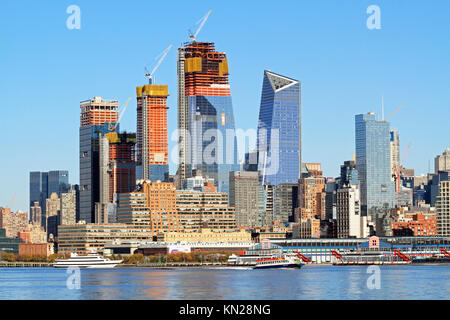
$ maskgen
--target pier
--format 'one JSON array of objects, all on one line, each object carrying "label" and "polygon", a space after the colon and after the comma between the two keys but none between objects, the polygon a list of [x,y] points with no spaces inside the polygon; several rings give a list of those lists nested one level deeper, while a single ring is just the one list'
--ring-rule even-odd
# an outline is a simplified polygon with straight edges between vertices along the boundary
[{"label": "pier", "polygon": [[34,267],[34,268],[39,267],[52,267],[53,265],[53,263],[45,262],[9,262],[1,261],[0,264],[0,268],[5,267],[9,268],[13,268]]}]

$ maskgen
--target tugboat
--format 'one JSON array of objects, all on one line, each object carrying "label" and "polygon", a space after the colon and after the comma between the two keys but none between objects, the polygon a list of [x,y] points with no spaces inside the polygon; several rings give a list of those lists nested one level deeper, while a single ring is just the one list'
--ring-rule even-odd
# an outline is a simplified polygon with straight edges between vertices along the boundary
[{"label": "tugboat", "polygon": [[92,252],[87,255],[79,255],[76,253],[71,253],[69,259],[56,259],[53,266],[56,268],[66,268],[70,267],[87,268],[113,268],[122,262],[124,260],[111,260],[108,258],[104,258],[96,253]]}]

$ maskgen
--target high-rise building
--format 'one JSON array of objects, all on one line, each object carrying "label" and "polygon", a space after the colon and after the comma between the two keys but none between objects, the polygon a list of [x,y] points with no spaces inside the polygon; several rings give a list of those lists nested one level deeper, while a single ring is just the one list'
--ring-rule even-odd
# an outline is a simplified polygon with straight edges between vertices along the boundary
[{"label": "high-rise building", "polygon": [[146,226],[155,238],[158,232],[179,232],[179,222],[177,213],[176,198],[176,188],[172,183],[158,182],[148,182],[148,180],[138,184],[136,191],[129,193],[119,194],[119,200],[117,212],[117,219],[119,223],[135,224],[141,226]]},{"label": "high-rise building", "polygon": [[298,201],[299,205],[295,212],[296,213],[295,222],[300,223],[300,238],[316,238],[320,237],[320,221],[325,219],[326,207],[325,201],[326,197],[325,186],[325,178],[321,177],[322,171],[319,164],[305,164],[306,168],[311,168],[310,173],[305,173],[302,178],[299,179],[298,196]]},{"label": "high-rise building", "polygon": [[354,161],[345,161],[343,166],[342,164],[341,167],[341,172],[339,182],[339,188],[352,184],[352,185],[359,184],[358,175],[358,171],[356,167],[356,162]]},{"label": "high-rise building", "polygon": [[58,217],[60,213],[60,208],[61,203],[60,199],[57,194],[58,193],[53,192],[50,197],[51,198],[46,199],[46,208],[45,221],[43,221],[43,226],[48,235],[53,234],[51,235],[56,236],[57,232],[58,221]]},{"label": "high-rise building", "polygon": [[130,192],[135,189],[136,173],[135,150],[136,138],[136,134],[128,133],[108,132],[103,137],[100,133],[99,144],[99,202],[95,202],[95,215],[97,223],[113,223],[116,219],[117,194]]},{"label": "high-rise building", "polygon": [[438,174],[439,171],[450,171],[450,149],[446,149],[442,154],[435,157],[435,174]]},{"label": "high-rise building", "polygon": [[399,169],[400,163],[400,150],[399,131],[394,128],[393,127],[390,131],[390,148],[391,170],[391,180],[395,182],[395,178],[397,175],[397,170]]},{"label": "high-rise building", "polygon": [[58,225],[71,225],[76,223],[77,205],[77,191],[74,187],[66,193],[62,193],[60,197],[60,210],[59,214]]},{"label": "high-rise building", "polygon": [[259,181],[259,176],[258,172],[252,171],[233,171],[229,173],[229,198],[230,206],[235,207],[236,219],[237,226],[257,227],[261,227],[265,225],[264,216],[265,218],[265,209],[264,188]]},{"label": "high-rise building", "polygon": [[394,183],[391,178],[390,134],[389,122],[376,120],[375,114],[371,112],[366,114],[360,114],[355,116],[355,135],[356,157],[356,164],[360,185],[361,207],[363,215],[370,214],[375,220],[375,210],[382,208],[393,208],[395,200],[394,193]]},{"label": "high-rise building", "polygon": [[450,181],[441,181],[439,185],[439,193],[436,207],[437,211],[437,232],[438,236],[450,236]]},{"label": "high-rise building", "polygon": [[136,88],[137,102],[137,161],[138,165],[137,170],[137,178],[154,181],[164,181],[165,174],[169,172],[168,163],[168,144],[167,109],[168,85],[160,85],[148,84]]},{"label": "high-rise building", "polygon": [[301,86],[299,81],[265,70],[262,91],[258,125],[257,141],[258,161],[258,168],[262,175],[262,180],[264,184],[268,183],[275,185],[282,183],[297,183],[300,177],[301,157]]},{"label": "high-rise building", "polygon": [[60,193],[66,192],[70,189],[69,178],[69,172],[66,170],[53,170],[55,171],[43,172],[30,172],[30,207],[34,205],[34,202],[39,202],[39,205],[44,213],[46,212],[46,199],[50,198],[51,194],[55,192],[58,196],[62,194]]},{"label": "high-rise building", "polygon": [[16,238],[19,232],[22,232],[26,230],[28,223],[28,213],[20,211],[16,212],[11,212],[10,208],[4,208],[0,207],[0,229],[5,229],[7,239],[8,238]]},{"label": "high-rise building", "polygon": [[289,222],[294,220],[294,211],[298,206],[298,183],[295,184],[291,183],[282,183],[275,186],[273,192],[273,221],[285,224]]},{"label": "high-rise building", "polygon": [[119,104],[117,100],[105,100],[100,97],[95,97],[92,99],[80,102],[81,113],[80,120],[80,208],[79,219],[88,223],[92,223],[96,222],[96,215],[95,204],[100,202],[100,138],[108,133],[119,130],[118,121],[118,108]]},{"label": "high-rise building", "polygon": [[367,226],[367,216],[361,216],[359,184],[349,185],[337,190],[337,234],[338,238],[366,238],[369,234],[369,230]]},{"label": "high-rise building", "polygon": [[202,169],[203,174],[214,179],[219,192],[228,192],[229,172],[239,170],[236,133],[230,90],[228,61],[225,53],[216,51],[213,43],[195,41],[186,44],[178,49],[178,98],[179,162],[178,175],[181,181],[191,176],[193,169]]},{"label": "high-rise building", "polygon": [[236,230],[236,223],[235,208],[228,205],[228,196],[226,193],[210,192],[205,192],[190,190],[176,190],[176,203],[178,214],[178,218],[180,227],[180,231],[187,232],[201,232],[202,230],[209,229],[217,231],[226,231],[228,232]]},{"label": "high-rise building", "polygon": [[29,219],[30,223],[41,225],[42,225],[42,209],[40,206],[38,201],[36,201],[32,204],[34,205],[30,207],[30,215]]}]

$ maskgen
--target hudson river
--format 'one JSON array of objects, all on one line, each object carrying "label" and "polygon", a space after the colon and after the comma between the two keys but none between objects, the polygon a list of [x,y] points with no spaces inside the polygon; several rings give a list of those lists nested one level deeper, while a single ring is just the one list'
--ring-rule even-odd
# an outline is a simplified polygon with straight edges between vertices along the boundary
[{"label": "hudson river", "polygon": [[305,266],[300,269],[283,269],[263,270],[214,268],[206,269],[191,268],[179,269],[126,268],[104,269],[82,269],[77,278],[76,273],[68,274],[66,269],[42,268],[0,268],[0,300],[15,299],[86,299],[90,300],[107,299],[183,299],[204,300],[209,299],[222,300],[258,299],[262,300],[275,299],[338,299],[349,300],[362,299],[366,300],[383,299],[450,299],[450,265],[417,266],[409,266],[383,266],[372,270],[365,266]]}]

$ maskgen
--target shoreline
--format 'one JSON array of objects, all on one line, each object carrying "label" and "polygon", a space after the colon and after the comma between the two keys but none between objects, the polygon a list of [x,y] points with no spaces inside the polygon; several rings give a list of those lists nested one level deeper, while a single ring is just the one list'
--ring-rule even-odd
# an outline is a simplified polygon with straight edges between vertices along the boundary
[{"label": "shoreline", "polygon": [[[241,268],[250,268],[253,266],[236,266],[224,264],[212,263],[211,264],[205,263],[191,263],[187,264],[179,263],[169,263],[165,264],[157,264],[153,265],[147,264],[119,264],[114,268],[140,268],[163,269],[191,268],[195,269],[204,268],[222,268],[236,269]],[[382,266],[450,266],[450,262],[443,262],[441,263],[437,262],[433,263],[427,262],[422,263],[396,264],[375,264],[357,265],[359,264],[344,265],[328,263],[314,264],[303,264],[301,268],[308,267],[325,267],[334,266],[338,267],[361,266],[367,266],[371,265]],[[26,263],[18,262],[0,262],[0,268],[54,268],[52,263],[34,263],[24,262]]]}]

